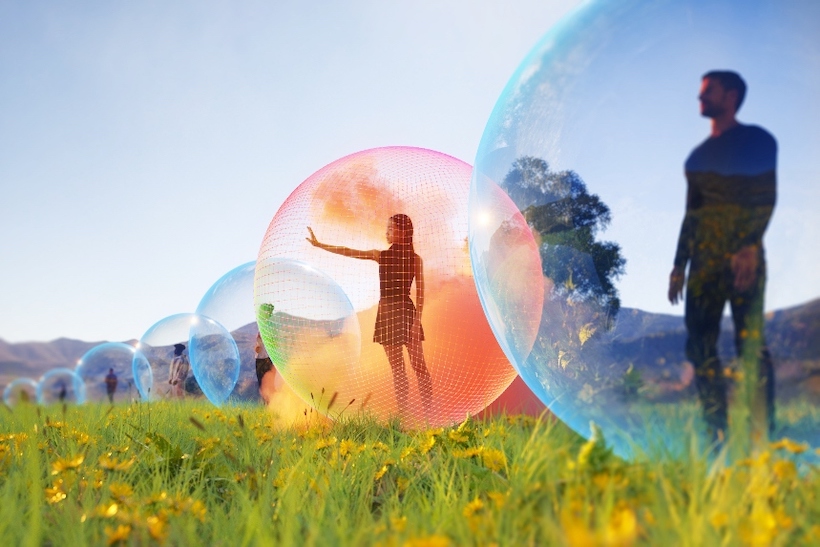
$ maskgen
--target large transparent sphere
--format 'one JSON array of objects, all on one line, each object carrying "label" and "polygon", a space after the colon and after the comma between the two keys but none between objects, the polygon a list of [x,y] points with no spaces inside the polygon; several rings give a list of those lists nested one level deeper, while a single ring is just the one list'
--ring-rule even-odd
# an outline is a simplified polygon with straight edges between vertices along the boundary
[{"label": "large transparent sphere", "polygon": [[3,394],[3,400],[6,405],[10,407],[23,403],[35,403],[37,396],[37,382],[29,378],[17,378],[7,385]]},{"label": "large transparent sphere", "polygon": [[[463,420],[466,414],[476,414],[500,395],[516,375],[494,338],[481,308],[472,274],[467,243],[467,205],[472,167],[440,152],[408,147],[391,147],[362,151],[335,161],[310,176],[288,197],[272,220],[259,253],[258,264],[272,258],[290,258],[309,264],[332,278],[350,300],[360,326],[361,357],[357,365],[338,370],[338,377],[332,377],[319,365],[304,368],[297,384],[331,388],[331,384],[351,387],[338,395],[343,404],[356,400],[347,413],[369,412],[382,419],[400,415],[406,425],[447,424]],[[309,226],[320,244],[365,251],[365,259],[341,255],[311,244]],[[412,333],[420,287],[418,274],[423,274],[422,339]],[[410,220],[406,228],[395,224],[394,215],[403,215]],[[265,278],[257,269],[257,297]],[[411,251],[406,240],[410,223],[413,229]]]},{"label": "large transparent sphere", "polygon": [[72,370],[65,368],[56,368],[45,373],[40,379],[37,385],[36,395],[38,403],[43,405],[68,403],[81,404],[85,402],[86,397],[85,386],[81,378]]},{"label": "large transparent sphere", "polygon": [[249,402],[259,400],[259,384],[256,372],[255,353],[254,349],[258,332],[253,301],[255,260],[241,265],[227,272],[212,285],[202,298],[195,313],[212,318],[224,326],[235,340],[240,354],[240,370],[238,380],[228,400]]},{"label": "large transparent sphere", "polygon": [[240,368],[239,352],[233,339],[226,329],[211,318],[192,313],[184,313],[170,316],[154,324],[140,339],[132,364],[134,377],[141,397],[146,400],[199,398],[204,396],[215,405],[223,404],[236,384]]},{"label": "large transparent sphere", "polygon": [[[759,433],[771,424],[770,436],[786,436],[820,447],[820,337],[820,303],[818,299],[820,179],[816,151],[820,146],[820,2],[660,0],[589,1],[547,33],[516,70],[494,109],[479,146],[470,198],[470,250],[481,301],[497,338],[525,382],[558,417],[586,436],[595,421],[620,455],[646,449],[680,453],[689,437],[681,432],[698,431],[703,445],[744,430]],[[736,70],[749,86],[736,119],[745,126],[722,126],[725,139],[705,142],[711,131],[709,116],[720,118],[726,100],[737,102],[738,90],[722,79],[699,100],[703,76],[713,70]],[[688,301],[689,328],[684,320],[684,303],[670,304],[670,280],[686,210],[687,223],[678,257],[689,264],[683,299]],[[734,301],[742,359],[736,359],[735,325],[723,298]],[[749,124],[762,127],[778,141],[775,177],[773,146],[754,148],[769,137]],[[685,160],[702,142],[704,147],[683,169]],[[776,179],[776,205],[770,215]],[[773,369],[774,381],[762,382]]]},{"label": "large transparent sphere", "polygon": [[82,379],[85,385],[86,394],[88,401],[128,402],[137,397],[138,393],[134,381],[132,364],[135,352],[134,347],[128,344],[111,342],[101,344],[92,348],[81,357],[75,369],[75,373]]}]

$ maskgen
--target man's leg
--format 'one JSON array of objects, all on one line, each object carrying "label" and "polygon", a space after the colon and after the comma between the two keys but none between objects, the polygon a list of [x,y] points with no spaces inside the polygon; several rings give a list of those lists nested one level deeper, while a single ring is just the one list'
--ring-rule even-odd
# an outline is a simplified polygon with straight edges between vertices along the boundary
[{"label": "man's leg", "polygon": [[730,302],[735,330],[735,347],[737,356],[741,363],[747,361],[752,364],[750,370],[756,370],[758,376],[754,397],[757,405],[765,405],[764,409],[752,409],[753,415],[758,414],[758,420],[765,420],[767,425],[758,427],[765,427],[770,436],[774,434],[775,390],[775,380],[773,363],[765,339],[764,297],[766,277],[765,261],[761,260],[755,285],[744,293],[733,294]]},{"label": "man's leg", "polygon": [[720,331],[720,322],[723,309],[728,295],[722,290],[721,275],[707,276],[700,272],[690,270],[689,281],[687,285],[685,319],[688,335],[686,345],[686,356],[695,367],[695,381],[707,426],[713,441],[720,442],[726,433],[728,423],[727,414],[727,398],[725,377],[717,354],[717,343]]}]

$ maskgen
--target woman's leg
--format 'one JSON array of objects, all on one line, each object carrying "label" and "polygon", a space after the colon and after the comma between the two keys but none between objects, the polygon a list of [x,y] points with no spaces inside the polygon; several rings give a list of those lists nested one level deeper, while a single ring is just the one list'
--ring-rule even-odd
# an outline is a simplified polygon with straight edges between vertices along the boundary
[{"label": "woman's leg", "polygon": [[400,415],[405,415],[407,410],[409,387],[408,379],[406,374],[403,353],[403,346],[399,345],[383,345],[392,371],[394,387],[398,409]]},{"label": "woman's leg", "polygon": [[411,338],[408,344],[408,350],[411,365],[416,375],[424,413],[426,419],[430,420],[432,416],[432,382],[430,374],[426,366],[421,340]]}]

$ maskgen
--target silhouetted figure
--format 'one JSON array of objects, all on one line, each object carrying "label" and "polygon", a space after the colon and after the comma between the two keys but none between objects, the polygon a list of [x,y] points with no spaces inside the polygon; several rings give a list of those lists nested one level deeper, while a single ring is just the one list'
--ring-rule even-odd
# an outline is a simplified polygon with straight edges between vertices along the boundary
[{"label": "silhouetted figure", "polygon": [[61,403],[64,402],[67,396],[67,388],[64,382],[60,381],[58,384],[59,391],[58,392],[58,398]]},{"label": "silhouetted figure", "polygon": [[776,198],[776,166],[777,144],[772,135],[760,127],[738,123],[735,116],[745,96],[746,85],[737,73],[725,71],[713,71],[704,75],[699,96],[701,114],[711,119],[711,135],[690,154],[685,166],[688,189],[685,215],[681,229],[668,294],[671,303],[676,304],[682,297],[687,262],[689,266],[685,303],[685,320],[688,333],[686,353],[696,370],[695,380],[707,425],[715,441],[721,443],[727,429],[727,384],[716,352],[724,303],[729,302],[735,329],[735,345],[738,358],[747,362],[756,361],[759,368],[760,402],[766,405],[765,413],[770,434],[774,424],[774,372],[764,336],[764,296],[766,268],[762,239],[772,214]]},{"label": "silhouetted figure", "polygon": [[187,355],[183,354],[186,348],[184,344],[174,344],[174,357],[170,363],[169,376],[169,384],[171,384],[171,393],[173,397],[180,398],[184,398],[185,386],[185,382],[190,369],[190,364]]},{"label": "silhouetted figure", "polygon": [[[424,289],[423,260],[413,250],[413,226],[410,218],[402,213],[390,217],[387,225],[386,238],[391,247],[385,251],[374,250],[364,251],[319,243],[310,227],[308,241],[313,245],[324,250],[352,258],[376,261],[379,265],[380,294],[373,340],[383,346],[392,370],[394,387],[399,413],[405,415],[407,410],[409,387],[402,347],[407,346],[411,366],[416,374],[425,417],[430,418],[432,407],[432,382],[424,357],[422,343],[424,336],[421,320],[424,302]],[[416,283],[416,303],[410,297],[410,290],[414,279]]]},{"label": "silhouetted figure", "polygon": [[255,360],[256,372],[260,394],[267,404],[266,395],[261,393],[261,390],[264,376],[273,370],[273,364],[265,346],[260,333],[258,333],[257,336],[254,351],[255,349]]},{"label": "silhouetted figure", "polygon": [[116,391],[117,386],[118,382],[118,377],[114,372],[113,368],[110,368],[108,373],[105,378],[105,382],[107,395],[111,404],[113,404],[113,398]]}]

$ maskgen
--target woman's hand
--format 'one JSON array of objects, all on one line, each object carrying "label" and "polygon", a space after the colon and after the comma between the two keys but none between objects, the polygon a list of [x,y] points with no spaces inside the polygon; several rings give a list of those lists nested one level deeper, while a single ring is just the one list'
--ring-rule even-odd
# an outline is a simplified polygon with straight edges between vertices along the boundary
[{"label": "woman's hand", "polygon": [[317,239],[313,231],[312,231],[311,227],[307,227],[308,231],[309,231],[310,237],[306,238],[306,239],[309,243],[315,247],[321,247],[321,244]]}]

